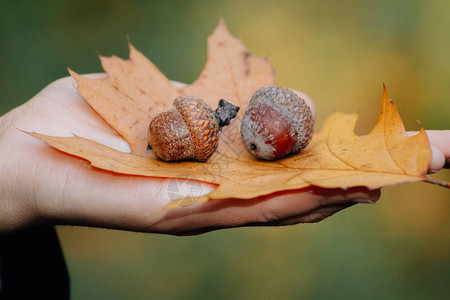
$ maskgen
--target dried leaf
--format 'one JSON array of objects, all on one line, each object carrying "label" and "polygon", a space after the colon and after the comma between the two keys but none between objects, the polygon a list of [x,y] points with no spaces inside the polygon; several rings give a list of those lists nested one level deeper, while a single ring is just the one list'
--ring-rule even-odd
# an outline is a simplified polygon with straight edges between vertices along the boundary
[{"label": "dried leaf", "polygon": [[259,161],[246,151],[240,136],[240,122],[244,109],[240,111],[238,118],[222,133],[218,150],[207,163],[189,162],[168,163],[158,160],[147,149],[147,126],[154,115],[171,106],[173,99],[179,95],[195,95],[205,100],[211,107],[215,107],[219,99],[223,98],[245,108],[254,91],[261,86],[274,84],[274,72],[269,62],[265,59],[253,56],[243,45],[241,41],[228,33],[225,23],[221,21],[208,42],[208,58],[204,70],[194,83],[182,88],[176,87],[146,58],[131,45],[129,61],[114,57],[101,57],[102,65],[109,77],[105,79],[88,79],[69,70],[78,84],[78,90],[95,111],[129,143],[133,153],[124,153],[107,147],[96,142],[79,137],[53,137],[35,133],[31,134],[59,150],[85,159],[98,168],[119,173],[145,176],[186,178],[217,184],[217,189],[207,195],[198,197],[198,201],[232,198],[252,198],[284,190],[296,190],[312,185],[328,188],[344,188],[363,186],[372,189],[405,182],[426,181],[448,187],[447,183],[426,176],[431,157],[431,151],[428,139],[424,130],[415,136],[408,137],[394,104],[384,88],[381,113],[376,125],[370,134],[361,137],[354,134],[353,130],[358,115],[348,115],[337,112],[330,116],[321,130],[313,138],[309,146],[299,154],[272,162]]}]

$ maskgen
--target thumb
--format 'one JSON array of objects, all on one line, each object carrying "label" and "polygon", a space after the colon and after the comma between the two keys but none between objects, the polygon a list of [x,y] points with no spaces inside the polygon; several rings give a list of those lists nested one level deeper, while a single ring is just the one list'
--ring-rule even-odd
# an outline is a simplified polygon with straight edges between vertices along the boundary
[{"label": "thumb", "polygon": [[[443,168],[450,168],[450,130],[426,130],[426,132],[430,142],[432,153],[432,159],[429,168],[429,173],[433,173],[438,172]],[[407,135],[412,136],[419,132],[408,132]]]}]

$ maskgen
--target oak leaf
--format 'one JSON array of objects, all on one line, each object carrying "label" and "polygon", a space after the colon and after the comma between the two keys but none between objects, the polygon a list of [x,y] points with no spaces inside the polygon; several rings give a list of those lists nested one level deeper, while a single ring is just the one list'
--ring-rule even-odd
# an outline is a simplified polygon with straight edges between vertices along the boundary
[{"label": "oak leaf", "polygon": [[142,54],[131,45],[129,59],[125,60],[115,57],[99,57],[108,77],[103,79],[89,79],[69,70],[78,85],[77,89],[95,111],[129,143],[132,153],[121,152],[87,139],[79,137],[54,137],[31,132],[31,135],[66,153],[88,160],[94,167],[123,174],[159,177],[184,178],[212,183],[218,186],[212,193],[188,201],[202,201],[231,198],[248,199],[285,190],[297,190],[312,185],[327,188],[348,188],[356,186],[364,186],[371,189],[407,182],[426,181],[448,187],[447,183],[441,182],[426,175],[431,159],[431,148],[424,129],[414,136],[408,137],[394,104],[389,98],[385,88],[383,93],[382,110],[374,129],[367,136],[356,136],[353,131],[357,118],[357,114],[345,114],[337,112],[328,118],[319,132],[315,134],[309,146],[299,154],[272,162],[260,161],[246,151],[240,136],[240,122],[244,109],[240,111],[238,117],[222,131],[218,151],[206,162],[165,162],[157,159],[147,147],[147,128],[150,121],[155,115],[171,106],[173,99],[180,95],[194,95],[201,98],[212,107],[216,107],[218,100],[222,98],[244,108],[256,89],[274,83],[274,71],[269,61],[251,54],[238,39],[230,35],[222,19],[208,41],[208,53],[206,66],[199,77],[193,84],[182,87],[174,85]]}]

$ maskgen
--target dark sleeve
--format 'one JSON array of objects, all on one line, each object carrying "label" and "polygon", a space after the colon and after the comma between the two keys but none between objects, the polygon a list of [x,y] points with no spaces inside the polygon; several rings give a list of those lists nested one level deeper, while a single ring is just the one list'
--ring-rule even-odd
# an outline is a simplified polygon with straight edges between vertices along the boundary
[{"label": "dark sleeve", "polygon": [[70,295],[69,288],[69,279],[67,270],[63,255],[55,229],[52,227],[40,227],[36,228],[26,229],[6,235],[0,236],[0,299],[69,299]]}]

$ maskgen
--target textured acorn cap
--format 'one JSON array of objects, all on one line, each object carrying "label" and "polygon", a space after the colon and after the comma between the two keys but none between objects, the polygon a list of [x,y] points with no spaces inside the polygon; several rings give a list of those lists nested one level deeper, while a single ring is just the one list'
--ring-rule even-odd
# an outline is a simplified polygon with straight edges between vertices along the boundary
[{"label": "textured acorn cap", "polygon": [[212,109],[202,100],[194,96],[180,96],[174,100],[173,105],[181,115],[186,127],[190,133],[194,146],[195,154],[195,159],[199,161],[206,161],[215,151],[218,146],[219,125],[215,117]]}]

